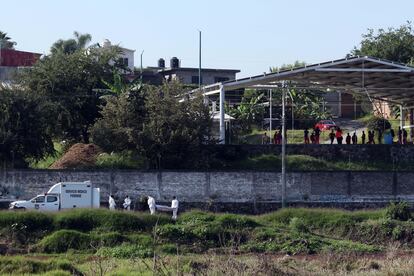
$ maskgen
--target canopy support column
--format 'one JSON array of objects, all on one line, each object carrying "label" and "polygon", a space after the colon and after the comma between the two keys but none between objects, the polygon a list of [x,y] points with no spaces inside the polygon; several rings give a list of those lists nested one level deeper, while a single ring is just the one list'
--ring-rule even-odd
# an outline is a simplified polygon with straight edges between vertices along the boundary
[{"label": "canopy support column", "polygon": [[286,208],[286,170],[285,166],[286,146],[286,138],[285,110],[285,104],[286,90],[288,89],[285,83],[283,83],[282,90],[282,142],[282,154],[281,158],[282,162],[281,181],[282,187],[282,208]]},{"label": "canopy support column", "polygon": [[414,134],[412,125],[413,126],[414,124],[414,109],[412,108],[410,108],[409,111],[410,128],[410,141],[413,142]]},{"label": "canopy support column", "polygon": [[224,107],[225,99],[225,90],[223,85],[221,83],[220,88],[219,100],[220,110],[220,118],[219,131],[220,137],[219,135],[220,144],[225,144],[225,105]]},{"label": "canopy support column", "polygon": [[402,105],[400,105],[400,126],[402,130],[405,124],[405,113],[404,109]]},{"label": "canopy support column", "polygon": [[273,118],[272,113],[272,91],[270,88],[269,93],[269,129],[270,127],[269,132],[269,136],[271,140],[273,136],[272,135],[272,116]]}]

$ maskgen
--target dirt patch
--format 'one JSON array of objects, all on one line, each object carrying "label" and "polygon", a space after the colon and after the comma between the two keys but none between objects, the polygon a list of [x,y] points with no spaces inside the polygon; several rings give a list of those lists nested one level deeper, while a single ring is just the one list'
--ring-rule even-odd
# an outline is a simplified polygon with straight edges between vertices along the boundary
[{"label": "dirt patch", "polygon": [[66,169],[83,168],[95,166],[96,160],[98,156],[102,151],[97,145],[91,144],[86,144],[78,143],[71,146],[68,150],[60,159],[53,163],[50,167],[52,169]]}]

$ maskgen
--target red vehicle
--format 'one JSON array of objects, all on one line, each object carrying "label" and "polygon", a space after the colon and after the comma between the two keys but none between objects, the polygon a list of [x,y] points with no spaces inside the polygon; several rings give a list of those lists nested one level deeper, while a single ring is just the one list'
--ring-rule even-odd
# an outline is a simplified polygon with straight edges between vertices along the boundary
[{"label": "red vehicle", "polygon": [[320,120],[315,126],[316,129],[317,127],[322,131],[328,130],[335,129],[337,126],[334,121],[330,120]]}]

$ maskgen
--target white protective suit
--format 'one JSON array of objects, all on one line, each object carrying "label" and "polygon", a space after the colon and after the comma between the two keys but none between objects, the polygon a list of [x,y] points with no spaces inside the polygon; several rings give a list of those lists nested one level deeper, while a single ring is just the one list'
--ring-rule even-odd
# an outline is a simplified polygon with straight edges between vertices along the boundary
[{"label": "white protective suit", "polygon": [[173,214],[172,219],[175,220],[177,219],[178,208],[179,206],[179,201],[177,199],[173,199],[171,203],[171,207],[173,210]]},{"label": "white protective suit", "polygon": [[128,197],[127,196],[124,200],[123,206],[124,208],[125,209],[129,211],[130,209],[131,203],[131,199]]},{"label": "white protective suit", "polygon": [[153,197],[149,196],[148,197],[148,201],[147,201],[151,215],[154,214],[155,214],[156,206],[155,199]]},{"label": "white protective suit", "polygon": [[116,204],[114,198],[110,196],[109,199],[109,209],[111,210],[115,210]]}]

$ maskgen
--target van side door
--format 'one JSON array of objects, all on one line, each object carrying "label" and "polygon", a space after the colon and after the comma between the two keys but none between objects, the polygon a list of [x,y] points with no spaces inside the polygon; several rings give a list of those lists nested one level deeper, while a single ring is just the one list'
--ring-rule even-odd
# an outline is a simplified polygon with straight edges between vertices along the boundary
[{"label": "van side door", "polygon": [[46,202],[44,206],[45,206],[44,210],[51,211],[58,211],[59,209],[59,196],[57,195],[47,195],[46,198]]},{"label": "van side door", "polygon": [[45,206],[45,196],[38,196],[36,197],[31,201],[34,205],[34,209],[39,210],[44,210]]}]

